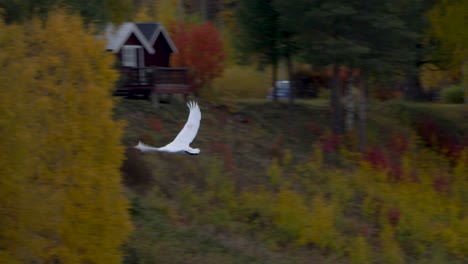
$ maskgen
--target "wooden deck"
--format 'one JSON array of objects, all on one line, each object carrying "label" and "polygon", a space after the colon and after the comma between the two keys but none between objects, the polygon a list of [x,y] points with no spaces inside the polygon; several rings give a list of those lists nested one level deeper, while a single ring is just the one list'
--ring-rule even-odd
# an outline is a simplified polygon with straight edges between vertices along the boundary
[{"label": "wooden deck", "polygon": [[190,92],[190,86],[188,82],[187,68],[148,67],[132,68],[125,67],[120,69],[122,77],[115,94],[126,94],[130,96],[139,95],[149,96],[153,94],[180,94],[187,96]]},{"label": "wooden deck", "polygon": [[189,86],[187,70],[186,68],[174,68],[156,67],[153,72],[154,82],[154,92],[158,94],[182,94],[187,95],[190,91],[190,86]]}]

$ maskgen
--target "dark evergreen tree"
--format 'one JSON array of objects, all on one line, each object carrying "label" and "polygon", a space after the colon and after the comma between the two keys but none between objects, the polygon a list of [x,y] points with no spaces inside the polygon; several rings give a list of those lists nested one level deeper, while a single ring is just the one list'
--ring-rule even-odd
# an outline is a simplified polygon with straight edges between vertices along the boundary
[{"label": "dark evergreen tree", "polygon": [[[273,0],[239,0],[236,12],[236,17],[239,28],[237,46],[243,55],[259,55],[262,59],[261,63],[265,63],[272,66],[272,82],[274,99],[276,102],[276,85],[278,64],[281,59],[285,59],[288,67],[288,75],[291,75],[292,62],[291,57],[295,50],[295,47],[291,32],[282,27],[278,11],[277,11]],[[294,92],[290,92],[290,105],[292,105]]]},{"label": "dark evergreen tree", "polygon": [[287,0],[275,0],[275,5],[280,15],[280,21],[284,30],[291,32],[299,46],[301,58],[305,61],[316,65],[333,65],[333,74],[331,85],[332,93],[331,97],[332,125],[334,133],[340,134],[344,132],[343,108],[341,104],[342,93],[338,73],[338,66],[343,65],[353,68],[359,68],[365,76],[369,76],[384,73],[386,77],[409,72],[414,68],[419,52],[417,43],[421,40],[420,29],[415,25],[420,25],[421,14],[416,14],[417,10],[422,10],[421,6],[428,1],[418,1],[410,5],[398,0],[392,0],[384,3],[374,0],[347,1],[343,0]]},{"label": "dark evergreen tree", "polygon": [[30,19],[35,16],[45,18],[50,10],[60,7],[66,7],[71,12],[76,13],[82,16],[87,24],[96,24],[101,25],[109,21],[116,22],[121,22],[130,18],[132,7],[132,0],[91,0],[87,1],[75,0],[23,0],[19,1],[13,0],[2,0],[0,3],[0,10],[3,10],[3,18],[6,23],[20,23]]}]

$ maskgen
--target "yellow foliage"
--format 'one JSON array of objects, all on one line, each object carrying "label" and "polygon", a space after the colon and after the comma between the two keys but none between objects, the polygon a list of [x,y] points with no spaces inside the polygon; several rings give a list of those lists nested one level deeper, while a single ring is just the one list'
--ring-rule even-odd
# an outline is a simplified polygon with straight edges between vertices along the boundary
[{"label": "yellow foliage", "polygon": [[[235,13],[235,9],[233,8],[224,8],[221,13],[220,15],[222,20],[223,25],[227,30],[231,32],[235,32],[237,27],[236,22]],[[223,4],[226,6],[231,6],[235,5],[235,0],[223,0]]]},{"label": "yellow foliage", "polygon": [[158,22],[162,24],[166,29],[171,24],[178,20],[178,0],[149,0],[138,8],[135,13],[133,19],[136,22]]},{"label": "yellow foliage", "polygon": [[283,186],[277,196],[277,200],[273,209],[273,220],[275,225],[284,232],[294,241],[296,241],[300,244],[305,244],[309,242],[303,239],[303,234],[305,233],[312,215],[309,209],[306,205],[302,195],[299,193],[292,190],[287,187]]},{"label": "yellow foliage", "polygon": [[30,114],[30,105],[18,102],[18,100],[33,102],[33,98],[28,91],[32,85],[33,73],[26,54],[26,40],[21,27],[16,25],[6,26],[1,20],[0,25],[0,64],[2,68],[0,75],[0,83],[2,90],[0,94],[0,134],[5,139],[0,141],[0,253],[1,259],[9,263],[22,263],[22,260],[13,249],[19,248],[27,243],[31,250],[36,252],[40,251],[27,236],[28,230],[25,229],[33,220],[24,209],[28,206],[27,192],[25,188],[29,183],[27,182],[32,172],[31,167],[35,164],[34,157],[30,156],[28,146],[35,141],[30,131],[32,119]]},{"label": "yellow foliage", "polygon": [[423,64],[420,71],[420,80],[422,85],[425,90],[439,89],[440,88],[446,87],[452,84],[457,83],[461,76],[460,68],[444,69],[439,69],[436,65],[428,64]]},{"label": "yellow foliage", "polygon": [[360,235],[354,239],[350,243],[350,247],[349,251],[350,257],[350,262],[354,264],[360,264],[373,263],[372,258],[372,250],[371,248],[368,244],[365,238],[361,235]]},{"label": "yellow foliage", "polygon": [[156,18],[158,22],[162,23],[165,27],[169,27],[170,24],[178,20],[178,0],[160,0],[158,1],[157,2],[157,9]]},{"label": "yellow foliage", "polygon": [[[446,242],[448,252],[455,254],[462,254],[466,248],[466,241],[463,234],[466,228],[462,228],[463,215],[466,215],[466,179],[465,162],[462,157],[452,172],[448,160],[431,151],[414,150],[403,158],[403,173],[401,181],[396,183],[389,182],[386,177],[387,173],[364,166],[353,175],[353,181],[358,190],[364,194],[361,207],[364,217],[380,226],[387,226],[394,225],[394,231],[400,242],[420,257],[427,253],[429,249],[428,245],[433,245],[442,239]],[[388,251],[396,256],[400,255],[393,242],[388,242]],[[387,234],[381,233],[381,238],[389,239]],[[444,187],[449,183],[451,187]],[[384,228],[383,232],[390,232]]]},{"label": "yellow foliage", "polygon": [[431,26],[431,34],[442,42],[440,47],[451,53],[453,61],[457,64],[464,63],[468,57],[468,34],[463,30],[463,26],[468,23],[468,18],[466,15],[468,12],[468,1],[440,1],[429,11],[428,15]]},{"label": "yellow foliage", "polygon": [[234,30],[233,32],[225,23],[221,28],[221,32],[224,46],[225,58],[226,67],[236,66],[235,65],[236,55],[236,51],[233,43],[234,43],[235,34],[233,34]]},{"label": "yellow foliage", "polygon": [[0,63],[3,67],[0,73],[0,84],[7,85],[0,94],[2,134],[11,143],[0,143],[0,162],[8,162],[7,169],[0,169],[0,206],[7,210],[2,211],[0,235],[0,255],[8,254],[11,260],[23,263],[38,262],[45,263],[57,261],[63,263],[118,263],[121,259],[120,247],[127,237],[131,227],[127,210],[128,202],[123,194],[120,182],[120,167],[123,156],[123,148],[120,142],[123,124],[112,119],[113,100],[110,95],[118,75],[112,68],[114,61],[113,55],[104,51],[104,44],[97,41],[93,35],[85,31],[80,18],[61,11],[50,12],[45,23],[35,20],[23,26],[13,26],[0,25]]},{"label": "yellow foliage", "polygon": [[270,219],[273,215],[272,211],[275,204],[275,198],[274,194],[261,187],[258,189],[241,193],[240,197],[239,197],[241,209],[245,212],[245,220],[251,219],[251,225],[256,228],[262,225],[262,221],[266,219]]},{"label": "yellow foliage", "polygon": [[274,187],[279,187],[281,182],[282,174],[283,174],[282,169],[279,165],[277,159],[274,159],[271,166],[268,169],[268,174],[270,182]]},{"label": "yellow foliage", "polygon": [[219,204],[223,207],[228,209],[232,209],[236,207],[235,190],[234,182],[230,179],[228,174],[223,173],[222,167],[222,163],[218,160],[213,160],[210,164],[210,170],[206,178],[207,187],[208,191],[206,197],[211,204],[215,202]]},{"label": "yellow foliage", "polygon": [[323,154],[319,146],[314,146],[310,159],[306,162],[302,164],[300,164],[296,166],[296,170],[308,178],[310,177],[314,177],[315,174],[322,174],[323,162],[324,161]]},{"label": "yellow foliage", "polygon": [[291,151],[288,149],[287,148],[284,152],[284,157],[283,155],[282,163],[284,167],[289,167],[290,164],[291,166],[292,159],[293,159]]},{"label": "yellow foliage", "polygon": [[218,98],[231,98],[235,99],[256,98],[266,98],[268,91],[268,89],[271,85],[271,80],[269,71],[259,71],[251,66],[246,66],[232,65],[225,68],[223,76],[214,80],[213,87],[214,96]]},{"label": "yellow foliage", "polygon": [[323,249],[330,249],[335,250],[339,249],[341,245],[339,233],[335,225],[337,216],[339,218],[339,213],[336,209],[335,205],[326,201],[324,197],[318,195],[312,200],[311,205],[312,206],[311,213],[307,215],[308,217],[308,222],[304,231],[298,241],[299,244],[307,244],[312,243]]},{"label": "yellow foliage", "polygon": [[159,0],[158,3],[158,11],[157,15],[158,21],[167,26],[178,19],[178,0]]},{"label": "yellow foliage", "polygon": [[143,22],[141,23],[148,22],[156,22],[157,20],[155,15],[157,11],[157,7],[155,3],[151,3],[150,5],[141,7],[136,13],[133,19],[136,22]]},{"label": "yellow foliage", "polygon": [[181,215],[191,219],[194,221],[213,224],[219,227],[221,226],[226,227],[232,220],[232,214],[238,207],[235,187],[234,183],[228,174],[223,173],[222,161],[215,159],[210,159],[210,162],[207,162],[207,172],[203,177],[203,183],[204,189],[200,190],[193,185],[189,185],[189,183],[185,183],[181,189],[177,191],[177,197],[179,204],[178,208]]},{"label": "yellow foliage", "polygon": [[[198,194],[190,187],[182,190],[184,209],[194,206],[200,209],[191,211],[191,215],[200,214],[212,223],[235,228],[240,226],[248,230],[256,238],[277,249],[281,247],[312,247],[339,257],[346,263],[404,263],[407,257],[416,262],[423,261],[435,261],[439,258],[447,259],[457,258],[463,261],[468,258],[467,199],[467,154],[465,150],[454,166],[444,157],[433,151],[421,150],[416,147],[402,157],[402,172],[398,179],[389,179],[387,170],[373,167],[366,163],[353,162],[353,166],[344,169],[328,167],[324,161],[320,149],[316,148],[307,162],[292,167],[287,156],[280,162],[274,159],[271,166],[266,172],[267,181],[264,186],[249,190],[245,190],[237,197],[234,188],[234,182],[224,175],[219,163],[212,163],[208,174],[204,177],[206,192]],[[347,155],[355,159],[355,155]]]},{"label": "yellow foliage", "polygon": [[[441,256],[430,252],[435,248],[464,260],[468,257],[467,204],[468,164],[467,151],[464,151],[454,167],[446,158],[436,152],[414,148],[402,158],[402,172],[399,180],[389,180],[387,170],[375,168],[364,162],[352,170],[332,169],[322,165],[320,150],[316,150],[309,162],[298,165],[292,175],[299,175],[285,182],[284,168],[275,160],[268,171],[269,180],[280,190],[275,195],[276,187],[270,192],[263,189],[261,192],[249,193],[243,201],[242,208],[251,208],[261,216],[264,230],[278,230],[269,238],[297,245],[311,245],[340,254],[345,241],[353,241],[347,249],[350,261],[356,263],[372,263],[375,257],[381,263],[404,263],[406,254],[415,259],[437,258]],[[362,234],[371,234],[375,231],[377,247],[371,247]],[[349,233],[358,234],[356,238],[349,238]],[[342,221],[346,217],[350,217],[352,221]],[[267,222],[270,217],[274,222]]]},{"label": "yellow foliage", "polygon": [[454,184],[456,187],[464,185],[466,186],[466,185],[468,181],[468,148],[465,148],[461,153],[459,159],[458,159],[454,169],[454,178],[455,184]]},{"label": "yellow foliage", "polygon": [[398,242],[395,238],[394,231],[390,225],[385,225],[383,229],[380,234],[380,240],[382,253],[380,263],[397,264],[401,263],[405,263],[403,253]]}]

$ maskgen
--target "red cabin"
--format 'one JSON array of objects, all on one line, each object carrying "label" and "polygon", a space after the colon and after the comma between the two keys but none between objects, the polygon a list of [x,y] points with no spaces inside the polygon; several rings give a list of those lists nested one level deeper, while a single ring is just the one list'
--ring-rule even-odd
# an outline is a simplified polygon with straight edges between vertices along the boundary
[{"label": "red cabin", "polygon": [[152,94],[182,94],[187,95],[190,91],[187,79],[187,70],[184,68],[169,68],[171,54],[177,50],[168,33],[160,23],[140,23],[126,22],[117,27],[110,25],[106,28],[106,34],[107,44],[106,49],[116,54],[122,74],[122,79],[118,86],[116,93],[119,94],[125,93],[131,96],[138,94],[148,95]]}]

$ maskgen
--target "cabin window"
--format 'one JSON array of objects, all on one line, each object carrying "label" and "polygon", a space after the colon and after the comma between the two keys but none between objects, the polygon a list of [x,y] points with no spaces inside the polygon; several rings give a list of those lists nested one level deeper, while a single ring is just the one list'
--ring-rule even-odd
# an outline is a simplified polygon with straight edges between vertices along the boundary
[{"label": "cabin window", "polygon": [[141,46],[133,45],[124,45],[122,49],[122,66],[127,67],[143,67],[144,65],[144,56],[143,49]]}]

